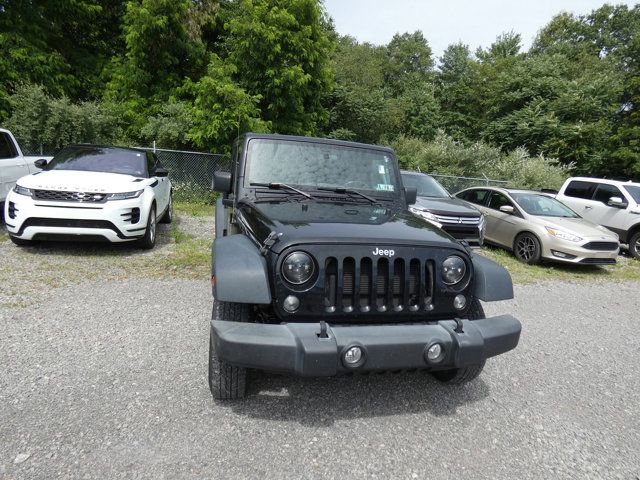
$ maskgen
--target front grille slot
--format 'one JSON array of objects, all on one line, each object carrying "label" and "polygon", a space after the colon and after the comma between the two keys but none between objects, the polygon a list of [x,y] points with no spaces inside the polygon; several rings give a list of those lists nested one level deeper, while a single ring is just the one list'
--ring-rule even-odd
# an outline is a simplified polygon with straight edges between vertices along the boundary
[{"label": "front grille slot", "polygon": [[343,258],[330,257],[325,260],[324,293],[325,313],[350,313],[356,311],[365,313],[373,311],[380,313],[424,310],[429,311],[433,309],[433,260],[427,260],[398,258],[394,260],[383,258],[372,259],[367,257],[358,259],[351,257]]},{"label": "front grille slot", "polygon": [[618,242],[597,241],[593,241],[583,245],[583,248],[590,250],[596,250],[613,251],[618,250],[619,246]]}]

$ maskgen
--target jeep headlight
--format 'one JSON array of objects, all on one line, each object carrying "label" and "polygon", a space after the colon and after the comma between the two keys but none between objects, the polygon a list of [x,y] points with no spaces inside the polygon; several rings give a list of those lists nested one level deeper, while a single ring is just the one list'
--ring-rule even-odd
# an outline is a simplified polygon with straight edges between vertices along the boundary
[{"label": "jeep headlight", "polygon": [[14,187],[13,191],[18,194],[27,196],[31,197],[32,193],[31,189],[24,187],[21,186],[17,184]]},{"label": "jeep headlight", "polygon": [[139,190],[137,191],[118,193],[114,193],[110,194],[107,196],[107,200],[120,200],[138,198],[143,192],[143,190]]},{"label": "jeep headlight", "polygon": [[454,255],[446,258],[442,265],[442,278],[445,284],[450,285],[454,285],[460,282],[464,279],[466,272],[466,263],[461,257]]},{"label": "jeep headlight", "polygon": [[289,254],[287,256],[282,263],[281,270],[282,275],[286,281],[294,285],[300,285],[310,280],[315,271],[314,262],[310,255],[304,252],[297,251]]}]

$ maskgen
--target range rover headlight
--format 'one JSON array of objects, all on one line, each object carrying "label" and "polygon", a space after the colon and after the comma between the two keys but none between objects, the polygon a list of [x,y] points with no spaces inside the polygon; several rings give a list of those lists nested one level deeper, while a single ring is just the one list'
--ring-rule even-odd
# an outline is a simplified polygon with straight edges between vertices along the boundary
[{"label": "range rover headlight", "polygon": [[281,267],[281,272],[286,281],[292,284],[297,285],[305,283],[313,276],[315,268],[313,259],[305,252],[296,251],[289,254],[284,260]]},{"label": "range rover headlight", "polygon": [[107,196],[107,200],[120,200],[138,198],[143,192],[143,190],[137,190],[139,191],[128,192],[118,193],[114,193],[110,194]]},{"label": "range rover headlight", "polygon": [[446,258],[442,265],[442,278],[445,284],[450,285],[454,285],[460,282],[464,279],[466,272],[466,263],[461,257],[454,255]]},{"label": "range rover headlight", "polygon": [[14,187],[13,191],[18,194],[27,196],[31,197],[32,193],[31,189],[24,187],[21,186],[16,184]]}]

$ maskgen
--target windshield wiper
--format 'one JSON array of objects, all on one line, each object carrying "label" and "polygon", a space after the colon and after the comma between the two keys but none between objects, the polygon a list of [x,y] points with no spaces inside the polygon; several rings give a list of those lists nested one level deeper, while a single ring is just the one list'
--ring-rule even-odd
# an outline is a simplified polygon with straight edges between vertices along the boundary
[{"label": "windshield wiper", "polygon": [[345,188],[318,187],[318,190],[327,191],[340,194],[346,194],[357,195],[367,200],[373,204],[380,204],[380,201],[362,193],[356,190]]},{"label": "windshield wiper", "polygon": [[257,186],[266,187],[273,190],[286,190],[294,192],[304,196],[310,199],[314,198],[313,196],[301,190],[286,184],[282,183],[264,183],[254,182],[249,184],[252,186]]}]

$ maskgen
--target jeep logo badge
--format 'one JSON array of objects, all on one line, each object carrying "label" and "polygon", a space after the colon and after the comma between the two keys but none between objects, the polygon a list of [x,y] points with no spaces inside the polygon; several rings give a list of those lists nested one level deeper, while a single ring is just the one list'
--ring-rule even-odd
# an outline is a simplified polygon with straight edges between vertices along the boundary
[{"label": "jeep logo badge", "polygon": [[395,255],[395,251],[391,249],[384,249],[376,248],[372,253],[377,256],[387,256],[391,257]]}]

